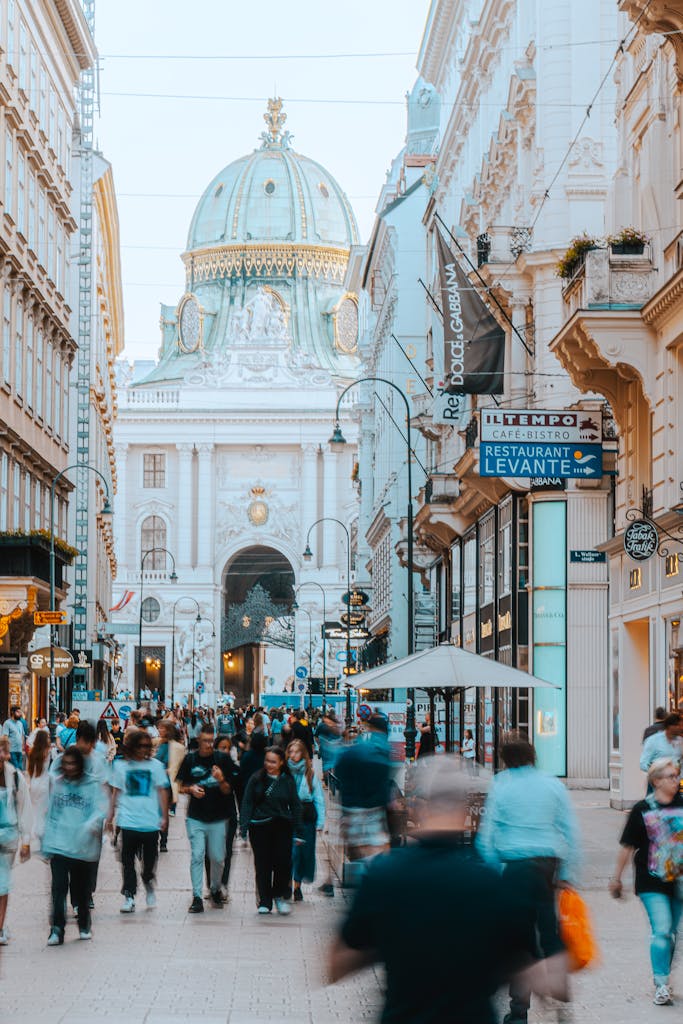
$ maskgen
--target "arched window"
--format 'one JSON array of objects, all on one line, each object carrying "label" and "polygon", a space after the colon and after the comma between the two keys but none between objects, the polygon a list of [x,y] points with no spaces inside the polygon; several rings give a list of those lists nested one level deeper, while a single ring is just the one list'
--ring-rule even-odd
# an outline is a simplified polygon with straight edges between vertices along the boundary
[{"label": "arched window", "polygon": [[[143,521],[141,529],[141,558],[145,556],[146,552],[166,547],[166,524],[160,516],[149,516]],[[156,550],[144,560],[144,570],[162,570],[166,568],[168,555],[162,550]]]}]

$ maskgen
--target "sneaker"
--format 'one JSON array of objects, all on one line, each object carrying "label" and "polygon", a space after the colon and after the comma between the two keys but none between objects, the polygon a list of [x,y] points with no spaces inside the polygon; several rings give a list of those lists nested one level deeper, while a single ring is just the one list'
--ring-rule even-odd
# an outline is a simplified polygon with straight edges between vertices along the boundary
[{"label": "sneaker", "polygon": [[126,895],[124,898],[124,902],[120,909],[120,913],[130,914],[135,912],[135,902],[134,897]]},{"label": "sneaker", "polygon": [[219,909],[223,909],[223,899],[220,890],[212,890],[210,896],[211,902],[213,907]]},{"label": "sneaker", "polygon": [[294,888],[293,897],[294,902],[299,902],[303,901],[303,894],[301,888],[297,887],[298,888]]},{"label": "sneaker", "polygon": [[262,905],[258,907],[257,913],[260,915],[266,915],[271,913],[271,909],[264,905]]},{"label": "sneaker", "polygon": [[199,896],[194,896],[191,904],[188,910],[188,913],[197,914],[205,912],[204,911],[203,899]]},{"label": "sneaker", "polygon": [[146,892],[146,904],[147,908],[155,908],[157,905],[157,901],[156,896],[153,885],[149,883],[145,886]]},{"label": "sneaker", "polygon": [[91,895],[89,901],[89,909],[94,911],[95,907],[94,900]]},{"label": "sneaker", "polygon": [[672,1005],[673,1003],[672,994],[670,986],[666,984],[657,986],[653,1000],[654,1005]]},{"label": "sneaker", "polygon": [[8,945],[9,939],[9,934],[6,928],[0,928],[0,946],[4,946]]},{"label": "sneaker", "polygon": [[278,914],[285,916],[291,913],[291,908],[289,905],[289,903],[282,899],[276,899],[275,902],[276,909]]},{"label": "sneaker", "polygon": [[330,897],[334,897],[334,887],[332,883],[324,883],[318,887],[318,891],[324,895]]},{"label": "sneaker", "polygon": [[79,936],[80,940],[88,940],[92,939],[92,932],[89,930],[79,930]]},{"label": "sneaker", "polygon": [[166,843],[160,845],[159,850],[160,853],[167,853],[168,851],[168,847]]},{"label": "sneaker", "polygon": [[64,938],[62,933],[59,928],[52,928],[46,944],[49,946],[55,946],[63,944]]}]

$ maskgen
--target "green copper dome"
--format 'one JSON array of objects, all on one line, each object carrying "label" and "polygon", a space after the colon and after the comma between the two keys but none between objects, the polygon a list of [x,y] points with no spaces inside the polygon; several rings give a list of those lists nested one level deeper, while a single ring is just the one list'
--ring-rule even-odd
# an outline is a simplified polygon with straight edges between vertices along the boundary
[{"label": "green copper dome", "polygon": [[349,202],[336,180],[321,165],[291,149],[289,132],[283,130],[286,119],[280,98],[268,102],[268,112],[263,116],[268,129],[261,135],[262,145],[250,155],[232,162],[214,178],[200,199],[190,226],[187,244],[188,252],[209,248],[262,242],[348,249],[358,242],[357,226]]}]

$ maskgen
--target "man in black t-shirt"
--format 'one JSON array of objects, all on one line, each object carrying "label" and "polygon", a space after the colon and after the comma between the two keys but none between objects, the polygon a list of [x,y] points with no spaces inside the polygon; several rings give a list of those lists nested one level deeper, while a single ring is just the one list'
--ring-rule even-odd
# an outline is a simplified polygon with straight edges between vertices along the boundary
[{"label": "man in black t-shirt", "polygon": [[[373,962],[386,964],[386,993],[382,1024],[494,1024],[492,996],[517,971],[530,966],[535,955],[529,944],[529,910],[517,900],[513,888],[496,870],[486,865],[465,837],[468,798],[476,781],[446,757],[428,758],[414,771],[419,824],[416,843],[372,859],[331,953],[329,968],[333,982]],[[549,972],[546,993],[555,995],[565,978],[558,964]],[[542,987],[532,968],[526,982],[537,991]]]},{"label": "man in black t-shirt", "polygon": [[227,755],[214,750],[214,731],[212,725],[203,725],[199,735],[197,750],[189,752],[180,766],[177,777],[181,792],[189,795],[186,824],[191,850],[190,870],[193,892],[193,899],[189,913],[201,913],[204,909],[202,898],[203,870],[205,854],[209,858],[211,899],[214,907],[222,907],[223,901],[220,891],[221,879],[226,852],[226,826],[229,818],[237,818],[233,787],[235,766]]}]

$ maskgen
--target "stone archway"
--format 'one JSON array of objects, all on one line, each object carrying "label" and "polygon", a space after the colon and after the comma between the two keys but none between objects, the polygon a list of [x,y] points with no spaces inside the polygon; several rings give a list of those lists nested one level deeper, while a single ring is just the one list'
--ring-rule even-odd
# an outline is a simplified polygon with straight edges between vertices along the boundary
[{"label": "stone archway", "polygon": [[293,627],[290,619],[294,593],[295,575],[291,563],[279,550],[263,545],[254,545],[243,549],[230,558],[222,574],[222,607],[221,624],[223,688],[227,692],[233,692],[239,704],[252,700],[257,703],[265,688],[265,676],[274,678],[280,690],[291,673],[293,642]]}]

